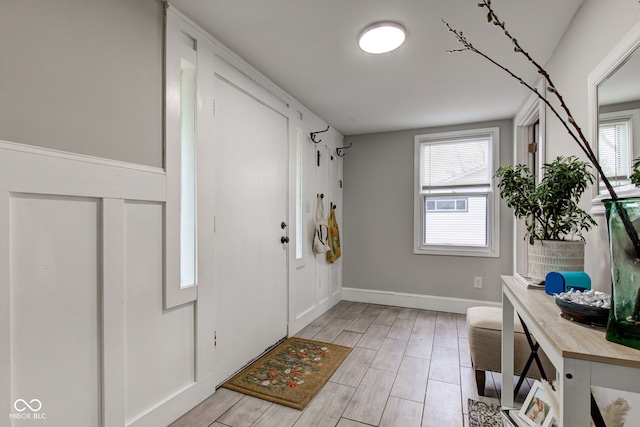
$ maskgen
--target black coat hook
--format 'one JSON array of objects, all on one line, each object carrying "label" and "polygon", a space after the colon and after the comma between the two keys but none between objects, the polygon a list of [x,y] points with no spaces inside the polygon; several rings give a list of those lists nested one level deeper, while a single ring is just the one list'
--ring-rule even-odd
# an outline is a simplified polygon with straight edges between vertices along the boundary
[{"label": "black coat hook", "polygon": [[321,139],[316,140],[315,137],[318,133],[323,133],[328,131],[330,127],[328,126],[327,125],[327,129],[320,131],[315,132],[311,132],[310,135],[311,140],[315,143],[318,143],[322,141]]},{"label": "black coat hook", "polygon": [[353,145],[352,143],[348,146],[340,147],[336,148],[336,153],[339,157],[343,157],[347,154],[343,151],[351,147]]}]

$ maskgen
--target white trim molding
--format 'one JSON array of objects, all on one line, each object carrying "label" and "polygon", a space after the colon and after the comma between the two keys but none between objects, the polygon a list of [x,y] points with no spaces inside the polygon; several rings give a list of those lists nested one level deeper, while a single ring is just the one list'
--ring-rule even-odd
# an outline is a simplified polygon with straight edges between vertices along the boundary
[{"label": "white trim molding", "polygon": [[163,169],[142,165],[26,145],[0,140],[0,189],[8,190],[12,192],[50,194],[86,197],[119,198],[131,200],[166,202],[166,175]]},{"label": "white trim molding", "polygon": [[342,287],[342,299],[349,301],[377,304],[445,312],[464,314],[468,308],[476,306],[486,306],[501,307],[501,303],[495,302],[466,299],[415,294],[386,291]]}]

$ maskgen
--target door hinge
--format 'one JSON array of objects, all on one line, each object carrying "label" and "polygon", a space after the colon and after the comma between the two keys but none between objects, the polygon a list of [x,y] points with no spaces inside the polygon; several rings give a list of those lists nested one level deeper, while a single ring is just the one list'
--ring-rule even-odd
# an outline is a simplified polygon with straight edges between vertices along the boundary
[{"label": "door hinge", "polygon": [[216,99],[213,99],[213,106],[212,104],[213,110],[213,117],[216,117]]},{"label": "door hinge", "polygon": [[216,230],[216,218],[214,215],[213,220],[213,231],[215,234]]},{"label": "door hinge", "polygon": [[533,142],[528,144],[528,151],[529,153],[533,153],[537,152],[537,143]]},{"label": "door hinge", "polygon": [[214,347],[218,346],[217,345],[217,331],[214,331]]}]

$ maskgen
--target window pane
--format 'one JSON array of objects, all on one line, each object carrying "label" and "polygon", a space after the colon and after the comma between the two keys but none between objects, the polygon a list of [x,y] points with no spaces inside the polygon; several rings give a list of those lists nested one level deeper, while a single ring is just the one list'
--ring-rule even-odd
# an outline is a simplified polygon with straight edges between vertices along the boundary
[{"label": "window pane", "polygon": [[436,202],[437,208],[437,210],[449,210],[447,211],[455,210],[455,201],[453,200],[440,200]]},{"label": "window pane", "polygon": [[[467,211],[442,211],[425,209],[424,218],[424,239],[423,244],[430,245],[445,245],[458,246],[487,247],[488,196],[485,194],[466,197],[466,201],[462,200],[467,206]],[[425,207],[434,199],[425,195]],[[457,203],[452,200],[451,204]]]},{"label": "window pane", "polygon": [[490,183],[492,174],[489,155],[490,138],[486,136],[479,137],[444,141],[424,142],[422,148],[422,186],[431,188],[444,187],[478,185],[482,184],[486,185]]},{"label": "window pane", "polygon": [[302,190],[303,146],[303,130],[297,127],[296,156],[296,259],[300,259],[303,258],[303,234],[302,230],[303,226],[302,199]]},{"label": "window pane", "polygon": [[181,63],[181,168],[180,213],[180,257],[181,289],[195,284],[196,268],[196,159],[195,110],[196,85],[195,78],[195,65],[182,58]]}]

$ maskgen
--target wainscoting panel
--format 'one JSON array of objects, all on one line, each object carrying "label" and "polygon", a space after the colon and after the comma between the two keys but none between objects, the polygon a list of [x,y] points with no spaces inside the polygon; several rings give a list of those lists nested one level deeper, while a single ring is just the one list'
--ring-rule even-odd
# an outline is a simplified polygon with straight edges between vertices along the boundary
[{"label": "wainscoting panel", "polygon": [[[163,282],[166,269],[165,250],[166,174],[160,169],[0,141],[0,415],[0,427],[18,426],[153,427],[167,425],[215,391],[214,376],[202,369],[201,378],[195,378],[198,370],[195,303],[187,303],[169,310],[163,310]],[[203,330],[213,330],[213,325],[202,322]],[[197,303],[212,304],[205,297]]]},{"label": "wainscoting panel", "polygon": [[[13,406],[11,415],[26,414],[34,424],[20,421],[20,425],[37,425],[37,416],[46,416],[47,425],[68,425],[97,426],[101,424],[101,293],[100,268],[101,246],[101,203],[99,199],[14,193],[10,197],[10,265],[11,277],[10,292],[11,392]],[[31,406],[25,409],[25,401]]]},{"label": "wainscoting panel", "polygon": [[195,382],[195,335],[194,303],[188,303],[169,310],[163,310],[163,232],[163,204],[150,202],[129,202],[124,203],[125,289],[125,355],[126,424],[128,424],[149,411],[160,402],[164,402]]}]

